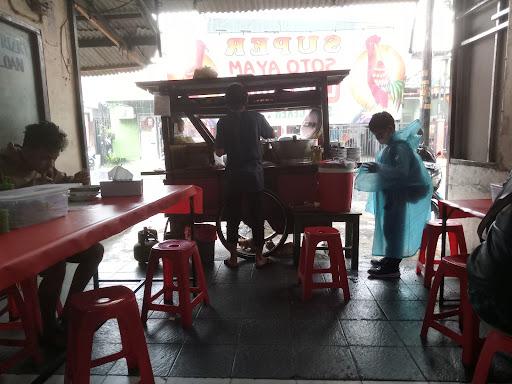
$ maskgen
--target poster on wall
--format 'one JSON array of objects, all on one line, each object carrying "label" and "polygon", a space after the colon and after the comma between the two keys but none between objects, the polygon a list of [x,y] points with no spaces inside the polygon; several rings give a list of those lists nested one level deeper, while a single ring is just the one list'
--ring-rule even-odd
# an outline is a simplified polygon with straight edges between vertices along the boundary
[{"label": "poster on wall", "polygon": [[23,26],[18,25],[0,16],[0,149],[10,142],[21,144],[25,126],[48,117],[45,112],[43,87],[41,77],[37,39],[39,35]]}]

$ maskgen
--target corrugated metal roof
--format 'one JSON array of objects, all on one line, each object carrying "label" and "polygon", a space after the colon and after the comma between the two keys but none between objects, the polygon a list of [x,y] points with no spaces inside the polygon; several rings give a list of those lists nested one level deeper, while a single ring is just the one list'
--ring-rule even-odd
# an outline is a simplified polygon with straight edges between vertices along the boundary
[{"label": "corrugated metal roof", "polygon": [[230,12],[239,12],[263,10],[292,9],[307,8],[320,8],[361,4],[384,3],[409,2],[415,2],[418,0],[160,0],[160,10],[169,12],[186,11],[190,11],[195,10],[201,13]]},{"label": "corrugated metal roof", "polygon": [[122,49],[118,46],[83,15],[77,16],[77,31],[79,46],[80,67],[84,76],[116,73],[137,70],[143,67],[142,63],[149,62],[156,52],[157,35],[144,16],[137,0],[97,0],[90,2],[75,0],[76,4],[80,5],[85,12],[102,23],[117,37],[122,46],[126,45],[126,49]]},{"label": "corrugated metal roof", "polygon": [[[105,74],[137,70],[142,67],[141,62],[147,62],[155,55],[157,36],[142,13],[138,0],[97,0],[93,2],[81,0],[73,0],[82,7],[91,15],[100,17],[116,35],[122,38],[126,45],[134,51],[129,55],[123,50],[118,47],[84,17],[77,17],[77,29],[79,44],[80,65],[83,76]],[[304,8],[317,8],[358,4],[379,3],[410,2],[415,0],[159,0],[159,11],[164,12],[190,11],[194,10],[203,13],[228,12],[238,12],[264,10]],[[154,5],[154,1],[144,1],[147,7]],[[157,10],[149,8],[153,13]]]}]

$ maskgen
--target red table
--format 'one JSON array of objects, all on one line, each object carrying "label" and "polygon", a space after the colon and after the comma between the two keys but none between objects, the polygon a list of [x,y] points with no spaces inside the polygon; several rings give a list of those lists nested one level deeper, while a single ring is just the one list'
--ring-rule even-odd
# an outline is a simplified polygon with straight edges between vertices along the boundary
[{"label": "red table", "polygon": [[[439,200],[439,208],[442,221],[442,235],[441,254],[441,258],[444,258],[446,254],[446,223],[449,218],[478,218],[482,219],[487,213],[492,205],[492,199],[469,199],[467,200]],[[440,305],[443,305],[444,301],[444,279],[440,286],[439,301]]]},{"label": "red table", "polygon": [[472,199],[470,200],[439,200],[439,207],[442,218],[467,218],[469,217],[482,218],[485,216],[492,204],[492,199]]},{"label": "red table", "polygon": [[[182,210],[184,203],[189,203],[187,212],[202,213],[202,189],[191,185],[169,186],[153,180],[145,180],[143,196],[100,198],[90,203],[70,204],[70,210],[66,216],[28,227],[13,230],[5,234],[0,234],[0,290],[19,282],[23,293],[23,297],[35,320],[35,326],[40,329],[41,321],[37,296],[37,283],[35,277],[41,271],[62,260],[130,227],[177,204]],[[49,377],[63,362],[65,355],[63,354],[47,367],[34,382],[39,382]]]},{"label": "red table", "polygon": [[[63,260],[78,252],[85,250],[96,243],[120,232],[137,223],[165,210],[169,207],[188,199],[197,200],[202,192],[200,188],[190,185],[171,186],[148,182],[144,184],[144,192],[142,196],[132,197],[122,197],[98,198],[96,202],[76,206],[70,205],[70,211],[66,216],[28,227],[13,230],[5,234],[0,234],[0,290],[32,277],[59,261]],[[196,213],[203,208],[199,205],[194,203]]]}]

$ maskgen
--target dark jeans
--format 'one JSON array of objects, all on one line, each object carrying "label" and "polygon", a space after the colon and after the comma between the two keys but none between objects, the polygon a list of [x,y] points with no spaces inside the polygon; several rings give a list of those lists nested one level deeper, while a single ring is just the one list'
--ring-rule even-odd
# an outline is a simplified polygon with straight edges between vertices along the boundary
[{"label": "dark jeans", "polygon": [[398,192],[385,192],[385,203],[383,221],[383,232],[386,243],[386,249],[385,253],[386,257],[392,258],[400,260],[403,253],[404,246],[405,222],[406,201],[402,193]]},{"label": "dark jeans", "polygon": [[251,192],[244,191],[237,188],[229,189],[226,196],[226,204],[227,234],[227,242],[230,244],[238,244],[238,235],[239,225],[242,220],[252,229],[253,243],[256,248],[262,248],[264,244],[264,220],[262,199],[263,195],[263,191]]},{"label": "dark jeans", "polygon": [[96,271],[103,257],[104,250],[102,245],[98,243],[86,250],[57,263],[43,271],[39,274],[42,278],[38,291],[39,297],[42,320],[45,331],[51,331],[57,324],[56,314],[57,301],[60,295],[66,272],[66,262],[78,264],[69,290],[68,297],[71,297],[74,293],[82,292]]}]

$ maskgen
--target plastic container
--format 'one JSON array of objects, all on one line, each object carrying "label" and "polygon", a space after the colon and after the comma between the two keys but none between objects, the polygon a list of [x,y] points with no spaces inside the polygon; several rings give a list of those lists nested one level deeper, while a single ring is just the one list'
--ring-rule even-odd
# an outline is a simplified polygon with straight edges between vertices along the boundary
[{"label": "plastic container", "polygon": [[320,208],[325,211],[330,212],[350,212],[351,208],[352,195],[354,179],[353,163],[338,162],[332,161],[324,161],[319,165],[318,174],[319,198]]},{"label": "plastic container", "polygon": [[59,217],[65,216],[68,211],[68,192],[69,188],[77,186],[77,184],[51,184],[49,185],[42,185],[23,188],[5,191],[0,191],[0,209],[7,209],[9,213],[9,224],[10,228],[19,228],[44,222]]},{"label": "plastic container", "polygon": [[198,247],[199,253],[203,264],[211,264],[214,262],[215,248],[215,242],[217,238],[216,229],[215,225],[207,224],[194,224],[194,239]]}]

